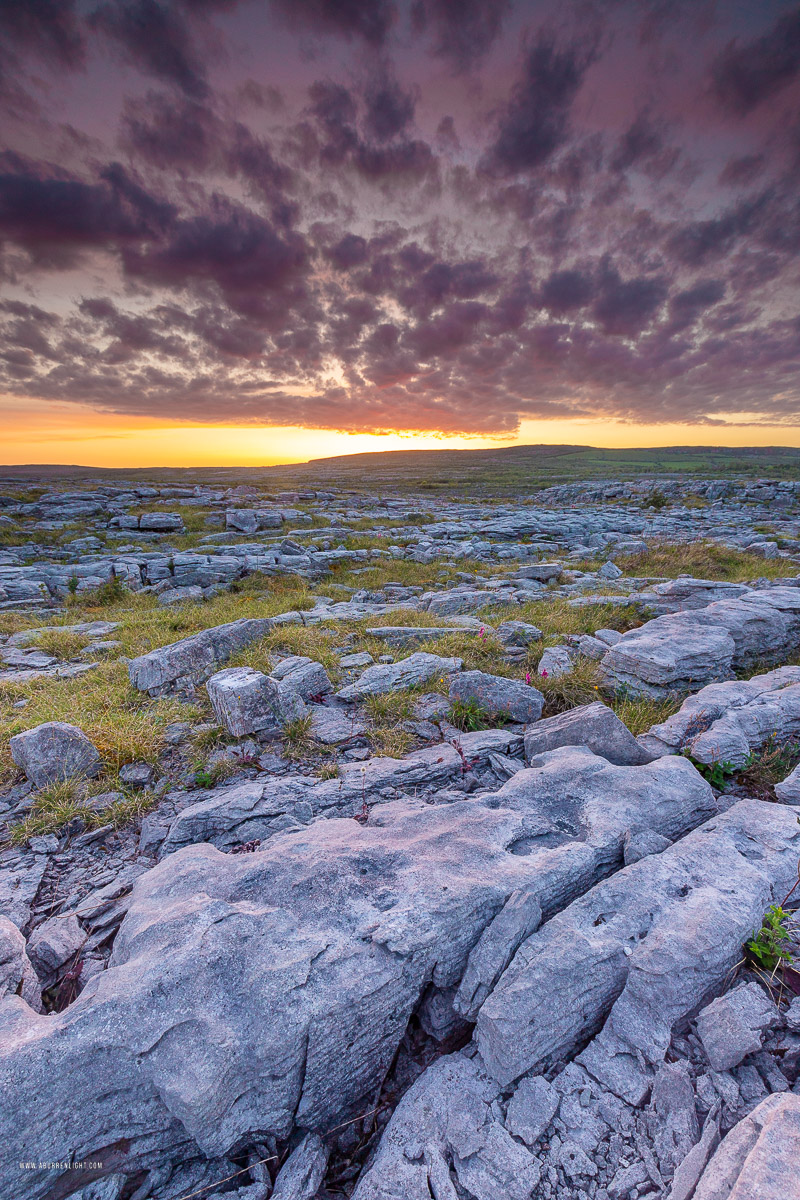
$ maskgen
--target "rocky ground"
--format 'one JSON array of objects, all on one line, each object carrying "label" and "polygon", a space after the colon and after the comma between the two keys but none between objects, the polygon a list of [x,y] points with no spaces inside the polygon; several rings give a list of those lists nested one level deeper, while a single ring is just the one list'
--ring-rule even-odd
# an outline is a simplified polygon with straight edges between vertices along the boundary
[{"label": "rocky ground", "polygon": [[0,920],[1,1194],[22,1198],[358,1200],[777,1200],[800,1195],[800,971],[794,971],[800,820],[800,484],[762,480],[568,484],[502,503],[322,490],[271,494],[253,487],[147,486],[99,478],[70,492],[32,481],[0,481]]}]

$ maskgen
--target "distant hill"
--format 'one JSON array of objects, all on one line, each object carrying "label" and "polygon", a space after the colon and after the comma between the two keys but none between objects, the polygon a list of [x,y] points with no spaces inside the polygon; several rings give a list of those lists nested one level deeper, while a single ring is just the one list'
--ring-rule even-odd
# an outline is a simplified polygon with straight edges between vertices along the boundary
[{"label": "distant hill", "polygon": [[315,484],[369,490],[385,486],[399,490],[449,493],[467,486],[472,494],[501,496],[584,479],[632,480],[689,477],[800,479],[800,449],[777,447],[732,448],[707,446],[654,448],[608,449],[577,445],[527,445],[470,450],[410,450],[370,452],[315,459],[310,462],[269,467],[163,468],[116,469],[50,465],[0,467],[0,477],[10,480],[71,481],[141,479],[180,484],[204,481],[230,486],[238,482],[273,488],[313,488]]},{"label": "distant hill", "polygon": [[576,445],[532,445],[472,450],[413,450],[354,454],[314,460],[302,466],[273,467],[269,473],[277,479],[311,482],[311,478],[352,487],[374,487],[382,484],[427,490],[450,490],[465,484],[481,494],[498,494],[586,479],[628,479],[682,477],[759,477],[800,479],[800,449],[777,447],[760,448],[688,447],[606,449]]}]

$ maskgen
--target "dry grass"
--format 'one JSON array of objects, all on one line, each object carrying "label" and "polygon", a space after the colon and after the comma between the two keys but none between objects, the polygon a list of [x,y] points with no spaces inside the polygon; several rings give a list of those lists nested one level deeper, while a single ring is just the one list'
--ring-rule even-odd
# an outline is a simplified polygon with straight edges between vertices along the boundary
[{"label": "dry grass", "polygon": [[296,718],[285,726],[283,732],[283,752],[286,757],[293,760],[303,760],[320,751],[320,747],[311,740],[311,727],[312,719],[310,714],[306,716]]},{"label": "dry grass", "polygon": [[615,561],[627,576],[665,576],[674,578],[681,574],[690,574],[696,577],[727,581],[744,581],[759,577],[774,578],[794,573],[791,564],[782,559],[766,560],[754,554],[721,546],[715,543],[701,542],[686,544],[664,542],[650,545],[646,552],[617,557]]},{"label": "dry grass", "polygon": [[368,737],[373,754],[378,757],[402,758],[409,750],[413,741],[413,735],[409,732],[398,727],[379,726],[369,731]]},{"label": "dry grass", "polygon": [[613,629],[622,633],[642,625],[645,619],[638,607],[632,604],[618,605],[600,601],[581,606],[571,606],[565,597],[553,596],[520,606],[510,606],[486,615],[488,619],[494,626],[505,620],[519,620],[527,622],[540,628],[545,636],[562,636],[568,634],[594,633],[599,628]]},{"label": "dry grass", "polygon": [[531,675],[531,683],[546,697],[542,716],[551,716],[604,698],[601,694],[601,678],[597,662],[584,658],[578,658],[574,661],[572,671],[562,675],[542,677]]},{"label": "dry grass", "polygon": [[83,649],[89,644],[92,638],[62,630],[56,627],[45,630],[38,635],[31,647],[63,660],[68,660],[78,657]]},{"label": "dry grass", "polygon": [[339,658],[332,652],[333,648],[342,637],[342,631],[328,628],[318,625],[286,625],[272,631],[266,638],[243,651],[235,660],[235,665],[243,665],[268,673],[272,670],[271,656],[277,651],[293,655],[305,656],[322,663],[334,684],[339,676]]},{"label": "dry grass", "polygon": [[775,801],[776,797],[774,790],[775,784],[782,782],[800,761],[800,741],[794,740],[781,744],[774,738],[770,738],[763,748],[751,756],[750,762],[737,774],[737,782],[747,787],[753,796],[760,799]]},{"label": "dry grass", "polygon": [[[58,680],[47,677],[25,683],[0,683],[0,781],[10,781],[18,772],[11,758],[8,742],[11,736],[46,721],[64,721],[79,727],[95,745],[108,769],[115,771],[127,762],[140,761],[156,762],[163,747],[164,730],[169,723],[179,720],[191,720],[199,715],[199,708],[168,699],[154,700],[132,688],[123,663],[103,663],[86,674],[73,679]],[[13,710],[11,704],[23,696],[30,701],[22,710]]]},{"label": "dry grass", "polygon": [[37,621],[32,615],[25,613],[13,611],[0,612],[0,636],[9,636],[36,627],[41,624],[41,618]]},{"label": "dry grass", "polygon": [[[22,844],[31,837],[60,831],[77,816],[88,830],[111,824],[118,829],[149,810],[157,800],[155,794],[148,791],[126,793],[118,780],[105,778],[102,782],[96,781],[67,780],[51,785],[37,793],[32,809],[25,818],[12,826],[9,831],[12,844]],[[123,798],[101,811],[95,811],[91,806],[91,798],[100,791],[121,791]]]},{"label": "dry grass", "polygon": [[675,698],[659,700],[641,698],[621,697],[606,699],[616,714],[635,736],[647,732],[653,725],[662,723],[679,710],[683,699]]}]

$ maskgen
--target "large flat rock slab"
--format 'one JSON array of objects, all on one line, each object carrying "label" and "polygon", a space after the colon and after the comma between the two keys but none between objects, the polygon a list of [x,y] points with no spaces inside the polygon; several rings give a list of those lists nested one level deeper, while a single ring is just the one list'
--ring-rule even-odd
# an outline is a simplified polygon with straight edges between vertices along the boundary
[{"label": "large flat rock slab", "polygon": [[213,1157],[250,1138],[287,1137],[295,1126],[322,1132],[354,1114],[381,1082],[424,990],[457,986],[471,950],[488,924],[519,889],[534,890],[545,913],[560,909],[621,863],[624,832],[635,825],[675,837],[701,822],[714,805],[710,788],[687,761],[669,757],[639,769],[614,767],[585,750],[558,750],[535,769],[522,770],[494,795],[437,806],[407,800],[377,805],[365,826],[350,819],[319,820],[297,833],[274,837],[260,853],[232,856],[204,843],[171,855],[137,881],[107,970],[92,979],[77,1000],[61,1014],[39,1017],[17,996],[0,1003],[0,1061],[7,1100],[0,1114],[0,1189],[24,1200],[47,1197],[56,1185],[58,1171],[18,1171],[30,1144],[46,1145],[53,1160],[102,1158],[103,1149],[125,1143],[126,1171],[198,1151]]}]

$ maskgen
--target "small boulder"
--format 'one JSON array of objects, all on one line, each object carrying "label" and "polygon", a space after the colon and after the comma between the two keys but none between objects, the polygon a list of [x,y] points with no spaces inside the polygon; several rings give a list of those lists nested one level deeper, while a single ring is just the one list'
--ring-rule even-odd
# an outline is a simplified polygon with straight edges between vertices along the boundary
[{"label": "small boulder", "polygon": [[623,571],[612,561],[608,560],[597,570],[597,575],[602,578],[608,580],[615,580],[623,576]]},{"label": "small boulder", "polygon": [[560,645],[553,647],[549,647],[544,650],[537,668],[538,676],[555,678],[572,672],[573,668],[572,659],[566,646]]},{"label": "small boulder", "polygon": [[552,562],[540,562],[526,565],[518,569],[515,573],[515,578],[536,580],[543,583],[558,578],[564,569],[560,563]]},{"label": "small boulder", "polygon": [[525,647],[541,640],[543,632],[534,625],[521,621],[511,621],[503,622],[497,627],[496,632],[498,639],[506,646]]},{"label": "small boulder", "polygon": [[304,702],[288,680],[276,680],[248,667],[235,667],[216,672],[207,682],[207,691],[217,719],[232,736],[239,737],[252,733],[278,731],[292,720],[306,716],[308,711]]},{"label": "small boulder", "polygon": [[10,994],[20,996],[37,1012],[41,1012],[41,999],[39,982],[26,950],[25,938],[11,921],[0,915],[0,997]]},{"label": "small boulder", "polygon": [[92,777],[98,774],[101,768],[100,756],[96,748],[81,730],[69,723],[58,722],[47,722],[10,738],[10,749],[13,760],[38,788],[71,778]]},{"label": "small boulder", "polygon": [[309,658],[301,656],[293,656],[280,662],[270,675],[274,679],[288,681],[303,700],[324,696],[332,692],[333,688],[330,680],[322,664]]},{"label": "small boulder", "polygon": [[416,652],[397,662],[391,661],[391,656],[381,656],[381,661],[367,668],[357,681],[340,689],[337,694],[340,699],[351,701],[360,699],[365,696],[385,693],[405,689],[427,681],[437,676],[443,679],[448,675],[461,669],[462,660],[458,658],[446,658],[424,652]]},{"label": "small boulder", "polygon": [[134,762],[124,765],[120,770],[119,775],[122,782],[131,787],[138,788],[146,788],[152,783],[155,775],[154,767],[145,762]]},{"label": "small boulder", "polygon": [[544,697],[537,689],[515,680],[488,674],[477,670],[460,673],[450,679],[449,694],[451,699],[477,703],[489,716],[503,715],[517,722],[526,723],[537,721],[541,715]]},{"label": "small boulder", "polygon": [[159,605],[167,607],[183,603],[202,603],[204,599],[204,593],[202,588],[196,585],[179,587],[168,588],[160,594],[158,598]]},{"label": "small boulder", "polygon": [[74,912],[64,917],[58,916],[49,919],[35,929],[28,943],[28,955],[45,990],[56,981],[60,970],[74,958],[88,938]]},{"label": "small boulder", "polygon": [[630,731],[611,709],[601,702],[597,701],[539,721],[527,730],[525,736],[525,753],[528,761],[538,755],[562,746],[585,745],[597,755],[616,765],[625,766],[643,765],[654,760],[654,756],[640,746]]},{"label": "small boulder", "polygon": [[697,1031],[712,1069],[719,1072],[728,1070],[739,1065],[743,1059],[761,1048],[763,1033],[777,1023],[779,1015],[775,1004],[758,983],[743,984],[713,1001],[702,1010],[697,1019]]}]

